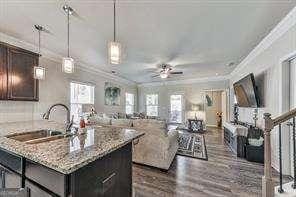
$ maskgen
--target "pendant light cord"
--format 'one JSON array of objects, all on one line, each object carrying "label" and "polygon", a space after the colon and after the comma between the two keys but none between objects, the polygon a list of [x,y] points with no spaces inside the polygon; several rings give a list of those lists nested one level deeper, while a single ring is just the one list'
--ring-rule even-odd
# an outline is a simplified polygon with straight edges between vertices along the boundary
[{"label": "pendant light cord", "polygon": [[68,52],[68,57],[70,57],[70,49],[69,51],[70,46],[69,48],[70,38],[69,39],[70,35],[69,31],[70,27],[69,22],[70,11],[68,8],[67,15],[67,37],[68,35],[67,41],[68,49],[67,54]]},{"label": "pendant light cord", "polygon": [[38,43],[39,41],[38,49],[38,53],[40,57],[41,54],[41,31],[42,30],[38,29],[39,40]]},{"label": "pendant light cord", "polygon": [[114,21],[113,20],[114,24],[114,32],[112,33],[114,33],[113,37],[114,35],[113,40],[115,43],[116,41],[116,0],[114,0],[114,6],[113,4],[114,14],[113,12],[114,16],[113,15],[114,19],[113,17]]}]

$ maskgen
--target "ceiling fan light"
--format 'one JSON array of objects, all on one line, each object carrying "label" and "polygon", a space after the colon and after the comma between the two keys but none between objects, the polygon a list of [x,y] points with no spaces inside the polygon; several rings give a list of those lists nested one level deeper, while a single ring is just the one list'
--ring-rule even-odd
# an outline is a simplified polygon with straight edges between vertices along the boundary
[{"label": "ceiling fan light", "polygon": [[109,62],[112,64],[120,64],[121,62],[121,44],[118,42],[109,42],[108,49],[109,47],[108,54],[109,58]]},{"label": "ceiling fan light", "polygon": [[34,78],[40,80],[46,79],[45,78],[45,68],[44,68],[40,66],[35,66],[34,69]]},{"label": "ceiling fan light", "polygon": [[168,76],[168,74],[164,72],[162,73],[160,73],[160,77],[163,79],[167,78]]},{"label": "ceiling fan light", "polygon": [[68,57],[64,57],[62,61],[62,68],[63,72],[67,73],[69,74],[74,73],[74,60],[72,58]]}]

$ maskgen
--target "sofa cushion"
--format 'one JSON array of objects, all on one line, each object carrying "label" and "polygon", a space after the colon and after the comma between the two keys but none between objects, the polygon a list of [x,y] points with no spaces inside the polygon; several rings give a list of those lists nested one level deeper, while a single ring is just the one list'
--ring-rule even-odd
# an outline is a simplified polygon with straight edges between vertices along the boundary
[{"label": "sofa cushion", "polygon": [[111,125],[116,126],[127,127],[131,127],[132,125],[132,121],[129,119],[112,119],[111,121]]},{"label": "sofa cushion", "polygon": [[140,128],[153,128],[162,129],[166,129],[166,125],[165,121],[161,121],[152,119],[135,119],[137,120],[133,120],[133,127]]},{"label": "sofa cushion", "polygon": [[89,120],[93,123],[101,125],[110,125],[111,123],[111,119],[109,118],[104,118],[100,116],[97,116],[89,118],[92,120]]}]

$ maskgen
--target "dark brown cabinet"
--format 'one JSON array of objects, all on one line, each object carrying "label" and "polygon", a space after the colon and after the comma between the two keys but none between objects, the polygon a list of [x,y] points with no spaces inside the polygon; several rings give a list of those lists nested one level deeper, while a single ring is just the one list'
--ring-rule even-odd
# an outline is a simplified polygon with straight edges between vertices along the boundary
[{"label": "dark brown cabinet", "polygon": [[132,142],[84,166],[69,174],[63,174],[47,167],[14,154],[3,149],[0,149],[0,188],[25,188],[25,191],[29,193],[29,197],[66,197],[70,196],[75,197],[132,197]]},{"label": "dark brown cabinet", "polygon": [[3,100],[26,101],[38,101],[38,89],[39,87],[38,80],[34,79],[34,66],[38,66],[39,55],[35,53],[16,47],[2,43],[0,43],[0,95],[0,99]]},{"label": "dark brown cabinet", "polygon": [[7,64],[7,48],[4,46],[0,44],[0,100],[8,99],[7,98],[7,80],[8,76],[7,73],[8,69]]},{"label": "dark brown cabinet", "polygon": [[16,173],[13,172],[4,167],[5,166],[0,165],[0,187],[3,188],[21,188],[22,184],[22,181],[21,176]]},{"label": "dark brown cabinet", "polygon": [[27,180],[25,182],[25,187],[28,191],[29,195],[29,197],[57,197],[57,195],[51,194],[50,194],[42,189],[31,182]]}]

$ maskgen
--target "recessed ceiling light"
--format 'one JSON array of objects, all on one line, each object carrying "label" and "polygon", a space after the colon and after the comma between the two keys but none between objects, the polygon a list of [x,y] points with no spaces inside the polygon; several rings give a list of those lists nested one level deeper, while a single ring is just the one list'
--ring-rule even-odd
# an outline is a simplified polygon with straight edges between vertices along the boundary
[{"label": "recessed ceiling light", "polygon": [[218,76],[220,74],[216,73],[215,75]]}]

